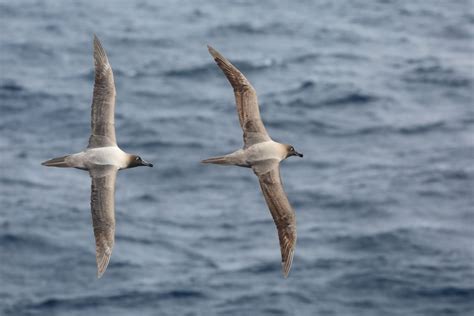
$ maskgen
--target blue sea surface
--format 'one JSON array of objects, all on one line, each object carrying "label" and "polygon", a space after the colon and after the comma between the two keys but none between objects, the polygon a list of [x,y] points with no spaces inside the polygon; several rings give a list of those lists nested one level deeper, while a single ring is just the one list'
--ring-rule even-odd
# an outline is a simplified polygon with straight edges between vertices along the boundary
[{"label": "blue sea surface", "polygon": [[[0,1],[0,315],[200,315],[430,315],[474,315],[474,1],[361,1],[249,1],[144,1]],[[83,150],[90,134],[90,107],[93,83],[92,37],[95,32],[101,38],[114,72],[117,91],[116,124],[119,147],[154,163],[156,168],[138,168],[119,172],[116,188],[116,243],[109,266],[102,280],[96,278],[95,248],[90,213],[90,178],[85,171],[42,167],[41,161]],[[232,89],[206,50],[209,43],[239,67],[257,89],[263,119],[273,139],[291,144],[305,156],[284,161],[281,166],[284,185],[297,216],[298,240],[292,269],[288,280],[282,277],[277,233],[254,174],[250,169],[199,164],[202,159],[230,152],[242,146],[242,134],[238,122]]]}]

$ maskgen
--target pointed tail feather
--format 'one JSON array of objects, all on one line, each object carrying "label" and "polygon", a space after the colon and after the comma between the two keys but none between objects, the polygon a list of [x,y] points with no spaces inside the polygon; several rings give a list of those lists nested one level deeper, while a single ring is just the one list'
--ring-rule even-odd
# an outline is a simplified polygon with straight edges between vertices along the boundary
[{"label": "pointed tail feather", "polygon": [[52,167],[71,167],[67,159],[70,156],[68,155],[66,156],[64,156],[55,158],[42,162],[41,164],[45,166]]},{"label": "pointed tail feather", "polygon": [[206,159],[201,161],[203,163],[221,164],[232,164],[232,163],[229,158],[225,156],[222,156],[218,157],[214,157]]}]

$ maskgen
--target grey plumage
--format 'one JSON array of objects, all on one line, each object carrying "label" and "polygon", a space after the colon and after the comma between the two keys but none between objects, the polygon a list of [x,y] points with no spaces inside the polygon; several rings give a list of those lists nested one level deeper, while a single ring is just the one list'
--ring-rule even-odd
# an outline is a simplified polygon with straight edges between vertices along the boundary
[{"label": "grey plumage", "polygon": [[115,226],[115,209],[114,205],[115,183],[118,170],[140,166],[154,166],[137,156],[125,153],[117,146],[115,133],[114,118],[116,93],[115,89],[113,73],[106,54],[98,38],[94,35],[93,45],[94,49],[95,78],[91,110],[91,132],[87,149],[81,152],[48,160],[41,164],[51,167],[70,167],[89,171],[91,179],[91,205],[92,221],[96,245],[97,275],[99,279],[104,273],[109,263],[114,244]]},{"label": "grey plumage", "polygon": [[91,111],[91,134],[88,148],[112,146],[116,145],[115,127],[114,123],[115,103],[115,98],[116,94],[113,73],[106,54],[98,38],[94,34],[94,54],[95,78]]},{"label": "grey plumage", "polygon": [[91,206],[92,220],[96,246],[97,274],[99,278],[103,275],[108,265],[114,244],[115,226],[115,216],[114,207],[115,201],[114,197],[115,191],[115,182],[118,169],[113,166],[95,167],[90,171],[91,181]]},{"label": "grey plumage", "polygon": [[65,155],[67,156],[58,157],[48,160],[42,163],[43,166],[56,167],[70,167],[70,165],[67,159],[69,156],[70,155]]},{"label": "grey plumage", "polygon": [[296,232],[296,218],[293,210],[284,191],[280,175],[279,161],[272,159],[270,160],[261,162],[254,165],[253,170],[258,176],[261,189],[273,219],[277,227],[282,257],[282,270],[286,278],[287,277],[292,264],[295,246],[297,237]]},{"label": "grey plumage", "polygon": [[234,90],[234,93],[240,125],[243,131],[244,148],[250,147],[254,144],[271,140],[261,119],[256,91],[250,83],[240,71],[218,52],[210,46],[208,46],[209,51],[217,64],[222,70],[226,76]]},{"label": "grey plumage", "polygon": [[262,192],[278,231],[282,261],[282,273],[287,277],[292,264],[297,235],[296,234],[296,221],[295,214],[284,191],[280,176],[279,166],[281,161],[292,155],[304,156],[294,150],[292,146],[275,142],[270,138],[261,119],[256,91],[242,73],[217,51],[208,45],[209,52],[224,73],[233,88],[239,121],[243,133],[244,147],[228,155],[210,158],[202,161],[204,163],[209,163],[225,165],[235,165],[243,167],[251,167],[259,179]]}]

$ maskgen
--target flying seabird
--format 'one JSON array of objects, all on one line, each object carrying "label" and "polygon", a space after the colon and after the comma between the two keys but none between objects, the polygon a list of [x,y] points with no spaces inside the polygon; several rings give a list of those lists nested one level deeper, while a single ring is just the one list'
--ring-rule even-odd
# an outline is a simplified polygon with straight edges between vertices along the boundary
[{"label": "flying seabird", "polygon": [[234,90],[235,97],[240,125],[243,131],[244,148],[223,156],[210,158],[201,162],[225,165],[234,165],[253,169],[254,173],[258,176],[261,189],[278,231],[282,260],[282,273],[287,277],[291,267],[297,235],[295,214],[284,191],[280,175],[279,165],[281,161],[291,156],[303,157],[303,154],[297,152],[292,145],[277,143],[270,138],[261,119],[256,91],[242,73],[217,51],[208,45],[209,52],[224,73]]},{"label": "flying seabird", "polygon": [[91,134],[87,148],[81,152],[45,161],[42,165],[50,167],[65,167],[76,168],[89,171],[92,182],[91,189],[91,203],[92,221],[96,244],[97,278],[101,277],[105,271],[109,262],[114,243],[115,227],[115,215],[114,204],[115,182],[118,170],[142,166],[154,167],[151,163],[145,161],[140,156],[126,153],[119,148],[116,142],[116,137],[114,123],[115,98],[116,94],[113,73],[106,54],[98,38],[94,34],[94,52],[95,78],[91,114]]}]

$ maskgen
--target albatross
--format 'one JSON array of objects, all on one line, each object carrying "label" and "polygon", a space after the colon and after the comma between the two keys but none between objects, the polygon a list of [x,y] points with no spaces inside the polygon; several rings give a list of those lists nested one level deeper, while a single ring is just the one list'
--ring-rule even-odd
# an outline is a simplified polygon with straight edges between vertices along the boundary
[{"label": "albatross", "polygon": [[144,160],[139,156],[122,151],[117,145],[114,123],[115,98],[116,94],[113,73],[105,51],[96,35],[94,35],[93,45],[94,49],[95,79],[93,94],[91,114],[91,133],[87,148],[81,152],[45,161],[42,165],[50,167],[66,167],[87,170],[91,178],[91,206],[93,230],[95,235],[96,249],[97,277],[99,278],[104,274],[109,262],[114,244],[115,228],[115,215],[114,204],[115,182],[118,170],[142,166],[154,167],[151,163]]},{"label": "albatross", "polygon": [[260,116],[258,101],[255,89],[241,72],[217,51],[209,45],[208,50],[227,78],[233,88],[235,97],[239,122],[243,132],[244,147],[226,155],[203,160],[202,163],[229,165],[251,168],[258,178],[262,192],[277,228],[279,238],[282,262],[282,271],[285,279],[288,275],[292,264],[297,235],[295,214],[289,202],[283,187],[280,175],[280,162],[291,156],[304,157],[292,145],[279,143],[272,140],[265,128]]}]

